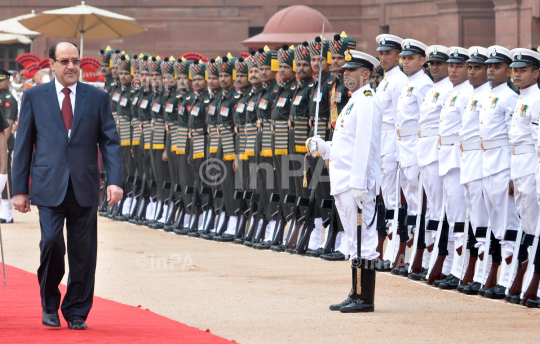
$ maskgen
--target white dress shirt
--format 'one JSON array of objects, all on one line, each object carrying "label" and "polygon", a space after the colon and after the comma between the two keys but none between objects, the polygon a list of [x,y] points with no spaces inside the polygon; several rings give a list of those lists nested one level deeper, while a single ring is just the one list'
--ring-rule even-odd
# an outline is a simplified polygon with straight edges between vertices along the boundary
[{"label": "white dress shirt", "polygon": [[378,87],[375,97],[377,97],[381,106],[383,126],[381,140],[382,145],[381,154],[383,156],[397,150],[397,139],[396,128],[397,104],[401,91],[408,80],[407,76],[400,70],[399,65],[385,72],[385,77]]},{"label": "white dress shirt", "polygon": [[381,129],[382,121],[381,110],[378,99],[373,95],[373,91],[368,84],[354,92],[337,119],[332,142],[327,142],[328,146],[323,158],[329,160],[329,175],[332,195],[340,194],[353,188],[360,189],[370,189],[374,187],[378,190],[381,170],[380,164],[381,156]]},{"label": "white dress shirt", "polygon": [[[508,139],[508,133],[512,116],[518,96],[506,83],[504,83],[494,88],[492,88],[488,96],[484,98],[479,117],[480,123],[480,137],[483,142]],[[511,148],[509,144],[498,148],[486,149],[483,155],[483,178],[488,177],[511,167]],[[511,139],[508,143],[512,143]]]},{"label": "white dress shirt", "polygon": [[[59,107],[62,112],[62,106],[65,95],[62,91],[65,87],[59,83],[57,79],[55,77],[55,84],[59,106]],[[74,84],[68,87],[71,90],[70,97],[72,109],[72,113],[74,116],[75,110],[75,100],[77,83]],[[68,137],[70,137],[71,129],[70,129],[68,133]]]},{"label": "white dress shirt", "polygon": [[[420,106],[424,101],[426,94],[433,86],[433,82],[422,69],[415,74],[409,77],[408,81],[402,89],[398,101],[396,125],[398,132],[398,150],[400,167],[405,167],[417,165],[417,153],[418,123],[420,116]],[[411,131],[410,135],[405,136],[405,131]]]},{"label": "white dress shirt", "polygon": [[[512,116],[511,125],[509,132],[509,138],[512,146],[517,146],[533,145],[536,147],[538,140],[538,125],[540,118],[540,90],[536,84],[527,88],[520,90],[520,95],[517,102]],[[531,174],[537,173],[539,164],[535,164],[538,157],[536,152],[526,152],[528,153],[513,154],[511,158],[511,178],[516,179]]]},{"label": "white dress shirt", "polygon": [[453,87],[453,85],[448,76],[433,85],[433,87],[427,92],[423,102],[420,107],[420,116],[418,124],[419,128],[419,133],[428,129],[432,129],[437,132],[432,136],[425,136],[417,138],[417,150],[418,166],[423,167],[439,160],[438,149],[438,133],[441,110]]},{"label": "white dress shirt", "polygon": [[439,135],[441,139],[450,138],[455,138],[458,143],[451,145],[446,144],[440,145],[439,158],[439,176],[445,176],[451,168],[460,168],[460,155],[459,134],[462,123],[462,118],[470,98],[475,90],[467,79],[466,81],[456,86],[454,86],[441,111],[439,129]]},{"label": "white dress shirt", "polygon": [[461,184],[465,184],[475,180],[483,179],[483,153],[480,144],[480,128],[479,114],[482,107],[483,99],[489,95],[491,88],[489,82],[485,82],[484,84],[474,89],[474,94],[470,97],[463,115],[462,124],[460,131],[460,139],[461,145],[465,144],[464,149],[468,149],[467,145],[476,145],[476,149],[466,150],[462,150],[460,158],[460,180]]}]

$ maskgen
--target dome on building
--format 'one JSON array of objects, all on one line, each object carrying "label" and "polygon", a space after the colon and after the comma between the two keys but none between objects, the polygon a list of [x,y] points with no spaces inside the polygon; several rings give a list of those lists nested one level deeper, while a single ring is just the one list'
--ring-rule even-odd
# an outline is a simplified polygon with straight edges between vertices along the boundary
[{"label": "dome on building", "polygon": [[242,41],[242,44],[250,47],[267,45],[271,47],[279,47],[284,44],[300,44],[305,41],[308,41],[321,34],[324,22],[325,37],[332,37],[335,33],[331,24],[325,16],[315,9],[302,5],[294,5],[277,12],[267,22],[262,33]]}]

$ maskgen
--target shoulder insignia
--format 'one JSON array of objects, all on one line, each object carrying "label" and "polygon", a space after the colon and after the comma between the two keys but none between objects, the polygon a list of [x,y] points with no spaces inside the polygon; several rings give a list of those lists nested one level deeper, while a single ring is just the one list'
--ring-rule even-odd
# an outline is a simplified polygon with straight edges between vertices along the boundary
[{"label": "shoulder insignia", "polygon": [[189,96],[185,99],[188,100],[192,99],[191,98],[191,96]]},{"label": "shoulder insignia", "polygon": [[367,96],[372,96],[372,92],[370,90],[366,90],[365,92],[364,90],[364,95]]},{"label": "shoulder insignia", "polygon": [[134,93],[135,91],[136,90],[131,90],[131,93]]},{"label": "shoulder insignia", "polygon": [[296,89],[296,86],[294,86],[289,89],[294,90]]},{"label": "shoulder insignia", "polygon": [[209,103],[210,101],[210,99],[206,99],[205,101],[204,99],[204,103]]},{"label": "shoulder insignia", "polygon": [[238,99],[242,96],[239,94],[233,97],[236,99]]},{"label": "shoulder insignia", "polygon": [[326,83],[330,84],[333,84],[334,82],[334,80],[331,80]]},{"label": "shoulder insignia", "polygon": [[181,98],[182,97],[181,93],[180,95],[177,95],[176,98]]},{"label": "shoulder insignia", "polygon": [[11,97],[10,93],[9,95],[8,93],[5,98],[8,99]]},{"label": "shoulder insignia", "polygon": [[313,87],[314,85],[314,83],[308,85],[309,87]]}]

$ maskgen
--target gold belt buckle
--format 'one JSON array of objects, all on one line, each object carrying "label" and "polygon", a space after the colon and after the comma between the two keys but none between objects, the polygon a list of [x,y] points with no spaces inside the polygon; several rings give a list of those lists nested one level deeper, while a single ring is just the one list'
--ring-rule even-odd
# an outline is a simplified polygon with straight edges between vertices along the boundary
[{"label": "gold belt buckle", "polygon": [[397,135],[399,140],[401,140],[400,129],[397,129]]},{"label": "gold belt buckle", "polygon": [[421,138],[421,130],[419,127],[418,134],[418,138]]},{"label": "gold belt buckle", "polygon": [[512,153],[512,155],[516,155],[515,152],[515,146],[512,145],[511,147]]},{"label": "gold belt buckle", "polygon": [[484,148],[483,141],[481,143],[481,147],[484,153],[486,152],[486,149]]}]

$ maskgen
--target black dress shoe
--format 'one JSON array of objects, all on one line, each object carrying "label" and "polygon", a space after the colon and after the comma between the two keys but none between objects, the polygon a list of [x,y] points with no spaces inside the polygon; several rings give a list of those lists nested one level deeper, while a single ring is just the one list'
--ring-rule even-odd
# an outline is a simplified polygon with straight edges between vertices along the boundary
[{"label": "black dress shoe", "polygon": [[84,320],[81,318],[77,316],[75,316],[70,319],[72,320],[68,322],[68,327],[73,330],[86,330],[87,328],[87,326]]},{"label": "black dress shoe", "polygon": [[14,222],[13,219],[9,220],[9,221],[5,219],[1,218],[0,219],[0,223],[12,223]]},{"label": "black dress shoe", "polygon": [[297,249],[288,249],[284,252],[291,254],[297,254]]},{"label": "black dress shoe", "polygon": [[332,261],[344,261],[345,259],[345,255],[339,251],[335,251],[329,254],[323,254],[319,257],[325,260]]},{"label": "black dress shoe", "polygon": [[461,284],[457,286],[456,290],[461,293],[463,292],[463,291],[466,286],[466,285]]},{"label": "black dress shoe", "polygon": [[273,251],[276,252],[284,252],[286,248],[286,246],[284,245],[273,245],[269,248]]},{"label": "black dress shoe", "polygon": [[364,300],[360,299],[354,299],[351,303],[347,305],[340,308],[340,312],[343,313],[355,313],[370,312],[374,312],[374,303],[368,303]]},{"label": "black dress shoe", "polygon": [[440,283],[444,282],[448,280],[450,280],[449,279],[451,275],[451,278],[455,277],[451,274],[447,276],[443,274],[441,274],[441,279],[437,280],[434,281],[433,285],[434,287],[438,287]]},{"label": "black dress shoe", "polygon": [[231,242],[235,240],[235,235],[229,234],[224,234],[220,236],[216,236],[212,239],[215,241],[222,242]]},{"label": "black dress shoe", "polygon": [[484,295],[486,297],[494,299],[504,299],[506,295],[506,287],[505,287],[501,285],[497,285],[492,288],[487,290],[486,291]]},{"label": "black dress shoe", "polygon": [[353,294],[349,294],[349,296],[344,301],[338,304],[334,304],[330,305],[329,309],[333,311],[340,311],[341,308],[346,306],[352,303],[356,299],[351,298],[351,295]]},{"label": "black dress shoe", "polygon": [[61,326],[59,318],[58,313],[56,312],[49,314],[48,314],[44,312],[42,314],[42,324],[46,326],[53,327],[59,327]]},{"label": "black dress shoe", "polygon": [[217,233],[215,232],[211,232],[206,234],[202,234],[201,233],[200,238],[207,240],[213,240],[217,235]]},{"label": "black dress shoe", "polygon": [[428,268],[427,270],[426,268],[424,272],[420,274],[420,281],[427,281]]},{"label": "black dress shoe", "polygon": [[420,281],[422,276],[422,275],[427,274],[427,269],[422,269],[422,271],[420,272],[411,272],[411,275],[410,273],[409,278],[416,281]]},{"label": "black dress shoe", "polygon": [[234,242],[234,243],[238,244],[243,245],[246,240],[243,238],[237,238],[233,240]]},{"label": "black dress shoe", "polygon": [[245,240],[243,244],[248,247],[253,247],[254,243],[252,240]]},{"label": "black dress shoe", "polygon": [[476,295],[478,294],[481,287],[481,284],[478,282],[471,282],[471,283],[463,288],[463,293],[467,295]]},{"label": "black dress shoe", "polygon": [[531,299],[527,300],[526,305],[527,307],[534,308],[540,308],[540,298],[535,298],[537,299]]},{"label": "black dress shoe", "polygon": [[324,248],[319,248],[315,250],[309,250],[306,252],[306,256],[308,256],[318,258],[323,254],[324,254]]},{"label": "black dress shoe", "polygon": [[403,268],[400,268],[399,271],[399,275],[404,277],[408,277],[408,270],[409,264],[405,264],[407,265]]},{"label": "black dress shoe", "polygon": [[441,283],[440,283],[438,287],[441,289],[450,290],[455,289],[459,286],[460,280],[458,277],[454,277],[454,278],[445,281]]},{"label": "black dress shoe", "polygon": [[375,270],[379,272],[388,272],[392,270],[391,266],[391,262],[387,260],[380,260],[376,263],[375,268]]},{"label": "black dress shoe", "polygon": [[510,303],[516,304],[520,304],[521,300],[519,295],[517,295],[507,294],[505,297],[505,301],[509,302]]},{"label": "black dress shoe", "polygon": [[271,242],[269,241],[263,241],[263,242],[256,244],[253,245],[253,248],[256,249],[262,250],[266,250],[271,248]]}]

